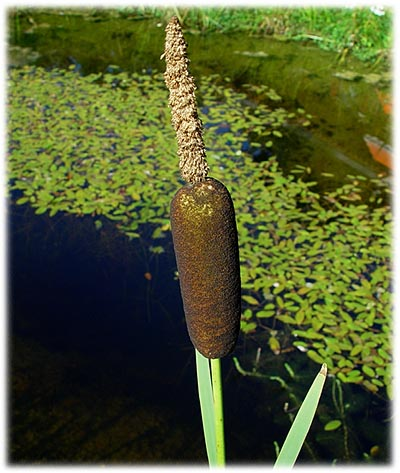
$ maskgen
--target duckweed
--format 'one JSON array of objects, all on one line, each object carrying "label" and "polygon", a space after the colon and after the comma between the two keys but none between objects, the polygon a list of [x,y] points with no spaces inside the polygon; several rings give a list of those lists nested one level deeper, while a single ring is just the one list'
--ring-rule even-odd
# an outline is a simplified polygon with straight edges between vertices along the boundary
[{"label": "duckweed", "polygon": [[[315,184],[296,174],[283,175],[273,155],[275,141],[285,137],[285,125],[290,122],[309,127],[309,116],[305,117],[303,110],[291,114],[280,106],[281,98],[266,86],[254,88],[249,84],[240,91],[230,86],[229,79],[210,75],[199,80],[199,106],[203,123],[211,176],[224,182],[232,195],[236,210],[240,249],[243,309],[241,329],[244,334],[271,333],[265,350],[277,356],[283,351],[297,348],[318,364],[327,363],[329,373],[337,376],[342,382],[360,384],[373,393],[386,388],[390,397],[391,375],[391,237],[392,215],[384,195],[390,192],[385,181],[367,179],[363,176],[350,176],[336,191],[319,194],[311,190]],[[131,238],[138,238],[150,225],[154,241],[151,251],[164,252],[169,230],[169,203],[179,185],[175,138],[172,130],[162,74],[94,74],[82,77],[70,70],[50,70],[27,66],[9,71],[8,112],[8,179],[10,196],[18,204],[30,204],[38,214],[66,212],[80,216],[92,214],[95,226],[101,226],[101,219],[112,219],[118,228]],[[264,152],[270,159],[257,162],[251,157],[254,150]]]}]

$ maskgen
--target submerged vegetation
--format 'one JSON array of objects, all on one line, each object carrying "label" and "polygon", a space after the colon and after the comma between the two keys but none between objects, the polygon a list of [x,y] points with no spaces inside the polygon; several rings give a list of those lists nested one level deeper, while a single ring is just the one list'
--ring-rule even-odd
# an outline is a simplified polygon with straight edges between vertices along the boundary
[{"label": "submerged vegetation", "polygon": [[[312,190],[315,183],[308,180],[309,169],[298,167],[285,176],[273,156],[275,142],[285,136],[287,123],[308,126],[310,118],[302,111],[289,112],[281,107],[278,93],[266,86],[246,86],[243,93],[234,89],[227,78],[207,76],[198,83],[200,114],[205,127],[205,139],[212,176],[225,184],[232,194],[236,210],[239,235],[243,308],[241,330],[251,338],[261,333],[272,357],[297,348],[318,364],[326,362],[329,372],[345,383],[357,383],[374,392],[387,390],[390,398],[391,326],[391,231],[392,215],[386,196],[390,191],[385,181],[350,175],[339,189],[319,194]],[[105,219],[112,220],[120,231],[132,238],[140,237],[145,228],[152,228],[153,243],[150,250],[156,253],[164,252],[169,231],[169,204],[180,179],[177,167],[175,137],[169,124],[168,95],[161,74],[94,74],[82,77],[71,70],[50,70],[27,66],[21,69],[11,69],[9,77],[9,191],[18,204],[30,204],[38,214],[64,212],[79,216],[92,215],[96,228]],[[252,155],[256,149],[270,158],[256,163]]]}]

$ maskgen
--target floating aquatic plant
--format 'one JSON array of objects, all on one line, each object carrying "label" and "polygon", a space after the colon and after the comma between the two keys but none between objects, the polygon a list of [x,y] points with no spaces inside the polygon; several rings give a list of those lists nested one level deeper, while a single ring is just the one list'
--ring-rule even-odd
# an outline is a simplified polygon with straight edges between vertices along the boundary
[{"label": "floating aquatic plant", "polygon": [[[199,103],[207,147],[207,160],[217,180],[222,180],[228,189],[235,189],[235,205],[239,238],[242,288],[242,309],[241,331],[253,338],[259,335],[263,356],[277,356],[295,347],[319,364],[324,358],[330,373],[340,377],[343,382],[359,384],[374,392],[388,389],[390,395],[392,350],[391,345],[392,294],[391,289],[391,248],[392,215],[388,197],[391,189],[384,180],[350,176],[334,191],[319,193],[313,191],[313,183],[296,175],[284,175],[273,156],[262,162],[254,162],[252,155],[253,150],[274,150],[274,143],[281,138],[273,130],[285,136],[285,123],[296,118],[282,108],[277,96],[267,87],[245,87],[241,92],[232,88],[229,81],[215,75],[201,78],[198,83]],[[152,252],[168,250],[169,214],[169,196],[175,192],[179,177],[174,150],[176,146],[168,109],[159,106],[168,100],[163,74],[95,74],[82,77],[70,70],[50,70],[27,66],[21,69],[10,68],[8,96],[8,188],[16,203],[30,205],[39,213],[66,212],[77,215],[93,215],[94,221],[109,219],[127,236],[137,238],[149,231],[153,235]],[[260,101],[256,108],[248,97]]]}]

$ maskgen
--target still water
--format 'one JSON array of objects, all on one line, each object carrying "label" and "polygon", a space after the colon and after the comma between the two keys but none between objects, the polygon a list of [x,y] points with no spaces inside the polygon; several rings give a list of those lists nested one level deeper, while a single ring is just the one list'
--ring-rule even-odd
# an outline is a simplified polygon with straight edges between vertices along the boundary
[{"label": "still water", "polygon": [[[311,44],[288,43],[264,37],[213,34],[201,35],[188,31],[185,36],[189,44],[190,68],[196,80],[201,76],[217,73],[224,77],[228,77],[238,89],[248,82],[255,85],[267,84],[275,89],[283,98],[282,106],[291,111],[299,107],[314,116],[312,132],[329,153],[339,151],[349,158],[348,163],[338,162],[333,158],[329,161],[332,172],[341,178],[349,172],[366,174],[387,172],[387,168],[372,160],[363,138],[366,134],[375,136],[387,144],[391,144],[391,115],[385,112],[382,102],[382,96],[390,97],[390,74],[386,72],[379,73],[369,65],[351,58],[343,65],[338,65],[335,53],[326,52]],[[67,68],[72,66],[81,74],[119,70],[131,72],[136,71],[164,70],[164,63],[160,59],[164,46],[164,25],[155,19],[135,20],[131,18],[109,18],[98,15],[94,16],[88,9],[86,14],[42,13],[30,18],[21,18],[16,29],[15,23],[10,23],[10,39],[12,45],[9,56],[10,63],[16,66],[29,62],[49,68],[56,67]],[[307,153],[309,162],[303,155],[300,163],[318,170],[321,163],[320,154]],[[282,164],[296,162],[296,157],[288,155],[285,146],[280,152]],[[291,154],[296,154],[296,148],[307,147],[310,141],[304,138],[291,149]],[[352,75],[358,74],[356,80],[345,80]]]},{"label": "still water", "polygon": [[[10,297],[10,339],[11,383],[9,460],[14,463],[178,463],[205,463],[206,459],[196,387],[194,353],[186,332],[171,241],[166,241],[164,254],[156,255],[149,252],[146,234],[139,240],[129,241],[109,222],[97,230],[89,217],[35,215],[29,206],[9,206]],[[288,108],[303,108],[314,116],[313,141],[326,144],[327,155],[337,149],[348,158],[347,162],[331,157],[329,170],[339,179],[351,171],[375,175],[388,170],[371,160],[362,138],[366,132],[390,141],[389,118],[382,111],[373,86],[365,82],[349,82],[333,77],[335,66],[333,56],[315,49],[257,38],[213,35],[188,35],[194,76],[217,72],[230,78],[238,89],[245,83],[268,83],[282,95]],[[17,67],[28,61],[48,68],[73,66],[81,74],[119,69],[130,71],[162,69],[159,58],[163,49],[164,31],[156,22],[55,13],[33,15],[10,27],[10,65]],[[223,360],[227,460],[234,463],[273,462],[275,455],[274,440],[281,445],[290,425],[290,413],[283,411],[288,395],[276,381],[241,376],[237,371],[230,356]],[[307,462],[359,461],[373,448],[377,461],[388,461],[388,407],[385,401],[352,386],[346,386],[343,392],[348,415],[346,432],[324,432],[320,424],[315,423],[300,460]],[[267,370],[270,375],[290,378],[285,363],[296,368],[297,394],[301,398],[316,373],[317,366],[297,351],[274,358]],[[320,172],[327,161],[319,159],[310,138],[293,131],[293,143],[304,147],[298,151],[282,143],[281,161],[284,166],[307,165]],[[240,338],[235,354],[242,359],[254,355],[258,342],[250,338]],[[331,410],[333,381],[328,378],[320,409]],[[350,65],[366,73],[367,67],[359,63]]]}]

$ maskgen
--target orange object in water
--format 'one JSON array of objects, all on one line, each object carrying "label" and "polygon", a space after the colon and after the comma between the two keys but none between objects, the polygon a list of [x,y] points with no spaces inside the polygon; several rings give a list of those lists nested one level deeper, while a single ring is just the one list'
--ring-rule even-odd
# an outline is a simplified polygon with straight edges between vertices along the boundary
[{"label": "orange object in water", "polygon": [[381,141],[377,138],[370,135],[364,135],[364,140],[374,160],[382,164],[391,169],[393,169],[393,164],[392,157],[393,153],[392,148],[388,145]]},{"label": "orange object in water", "polygon": [[391,115],[392,113],[392,100],[391,95],[380,91],[377,89],[375,89],[383,110],[385,114]]}]

